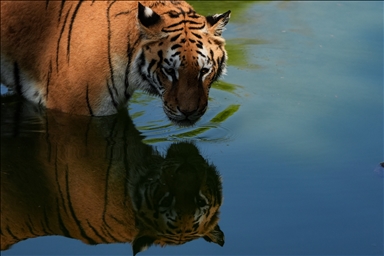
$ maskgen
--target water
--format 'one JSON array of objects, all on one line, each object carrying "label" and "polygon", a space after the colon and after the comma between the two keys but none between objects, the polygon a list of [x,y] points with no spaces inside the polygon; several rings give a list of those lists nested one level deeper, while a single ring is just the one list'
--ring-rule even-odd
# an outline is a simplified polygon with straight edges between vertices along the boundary
[{"label": "water", "polygon": [[[158,99],[138,93],[128,108],[133,122],[148,146],[165,156],[170,145],[182,141],[193,141],[202,156],[218,170],[223,180],[223,201],[219,224],[225,235],[225,244],[223,248],[200,239],[180,246],[152,247],[138,255],[383,255],[383,170],[379,164],[383,161],[383,2],[250,2],[227,2],[195,3],[198,12],[210,14],[232,9],[232,16],[224,35],[228,41],[229,62],[228,75],[219,83],[213,87],[208,111],[194,127],[184,128],[175,127],[166,120]],[[12,152],[28,151],[45,152],[41,145],[47,138],[47,131],[41,124],[45,121],[36,117],[36,113],[25,111],[21,119],[10,118],[3,121],[7,113],[2,105],[2,159],[23,166],[18,154],[12,160]],[[117,244],[90,246],[77,240],[56,236],[24,240],[1,255],[130,255],[132,247],[128,244]],[[84,120],[106,134],[86,136],[88,144],[117,145],[116,156],[125,148],[117,140],[103,141],[99,137],[108,138],[111,121],[100,124],[96,121]],[[62,143],[72,137],[59,138],[61,126],[51,126],[50,138]],[[82,138],[80,124],[77,133],[72,138]],[[52,115],[55,120],[67,120],[63,117]],[[39,171],[40,166],[24,166]],[[73,155],[85,153],[80,148]],[[109,138],[120,138],[120,133]],[[31,155],[24,163],[34,159]]]}]

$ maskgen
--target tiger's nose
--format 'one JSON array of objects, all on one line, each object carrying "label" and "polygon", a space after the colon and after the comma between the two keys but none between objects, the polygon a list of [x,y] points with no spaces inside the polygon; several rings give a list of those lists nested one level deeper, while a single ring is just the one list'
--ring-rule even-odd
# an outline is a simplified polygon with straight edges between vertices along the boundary
[{"label": "tiger's nose", "polygon": [[196,108],[192,110],[181,108],[178,106],[177,109],[186,117],[192,116],[193,115],[197,113],[198,111],[198,107],[196,107]]}]

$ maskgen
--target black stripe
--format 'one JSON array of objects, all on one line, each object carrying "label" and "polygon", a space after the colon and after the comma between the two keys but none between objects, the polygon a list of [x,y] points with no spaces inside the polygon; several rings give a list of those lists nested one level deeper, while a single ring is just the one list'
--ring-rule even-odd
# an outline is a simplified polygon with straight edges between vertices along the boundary
[{"label": "black stripe", "polygon": [[212,49],[210,49],[210,54],[211,60],[213,63],[213,65],[217,65],[216,64],[214,57],[214,53]]},{"label": "black stripe", "polygon": [[183,30],[184,28],[183,27],[181,28],[171,30],[167,30],[163,28],[162,31],[163,32],[169,33]]},{"label": "black stripe", "polygon": [[58,23],[60,23],[61,18],[63,9],[64,8],[65,0],[61,0],[61,3],[59,13]]},{"label": "black stripe", "polygon": [[194,232],[195,231],[198,229],[199,225],[198,221],[197,223],[193,224],[193,228],[192,226]]},{"label": "black stripe", "polygon": [[71,19],[71,21],[69,27],[68,33],[67,50],[67,59],[69,63],[70,55],[70,46],[72,31],[73,25],[78,11],[83,1],[84,0],[79,0],[79,1],[76,6],[72,16]]},{"label": "black stripe", "polygon": [[182,47],[180,44],[176,44],[172,46],[171,49],[172,50]]},{"label": "black stripe", "polygon": [[176,40],[180,37],[181,33],[177,34],[177,35],[172,37],[170,40],[170,42],[172,42]]},{"label": "black stripe", "polygon": [[192,33],[193,35],[200,39],[202,39],[202,36],[193,32]]},{"label": "black stripe", "polygon": [[[71,6],[66,14],[63,24],[63,25],[60,32],[57,44],[56,55],[56,71],[59,72],[59,67],[58,69],[59,63],[59,58],[60,42],[62,37],[66,24],[68,16],[71,10],[72,6]],[[62,4],[64,2],[63,0]]]},{"label": "black stripe", "polygon": [[175,53],[170,56],[173,57],[174,57],[181,54],[181,52],[175,52]]},{"label": "black stripe", "polygon": [[203,57],[206,58],[206,55],[205,55],[201,52],[198,50],[196,52]]},{"label": "black stripe", "polygon": [[147,71],[148,74],[152,73],[151,72],[151,68],[156,64],[156,60],[154,59],[153,58],[148,66]]},{"label": "black stripe", "polygon": [[29,231],[31,235],[35,236],[39,236],[39,234],[35,233],[34,230],[33,226],[33,222],[29,214],[28,215],[28,220],[30,221],[26,222],[26,226],[27,226]]},{"label": "black stripe", "polygon": [[107,241],[104,236],[103,236],[90,224],[88,220],[87,219],[87,223],[88,225],[99,239],[103,242],[101,243],[108,243],[108,239]]},{"label": "black stripe", "polygon": [[[55,151],[55,164],[54,162],[55,170],[56,180],[58,191],[59,196],[64,209],[66,209],[65,204],[66,206],[65,201],[63,195],[63,194],[58,177],[58,147],[56,144]],[[58,204],[59,206],[59,203]]]},{"label": "black stripe", "polygon": [[[49,234],[53,235],[54,233],[50,227],[50,223],[49,218],[47,214],[47,210],[48,209],[44,208],[44,218],[45,219],[41,220],[41,225],[43,226],[46,233]],[[51,215],[51,210],[50,213]]]},{"label": "black stripe", "polygon": [[117,242],[120,240],[118,239],[109,232],[108,229],[114,230],[112,229],[114,228],[112,228],[105,222],[104,222],[106,226],[107,227],[103,226],[102,227],[103,231],[105,234],[105,235],[110,237],[110,239],[111,237],[113,241]]},{"label": "black stripe", "polygon": [[110,214],[109,213],[109,217],[116,221],[118,224],[125,226],[127,224],[122,220],[120,220],[114,216]]},{"label": "black stripe", "polygon": [[91,105],[89,99],[89,85],[87,82],[86,89],[86,101],[89,112],[91,116],[94,116],[93,111],[91,107]]},{"label": "black stripe", "polygon": [[115,14],[115,18],[121,15],[127,15],[131,13],[131,10],[127,10],[129,11],[126,11]]},{"label": "black stripe", "polygon": [[20,95],[24,94],[23,93],[22,90],[22,86],[20,80],[20,74],[19,67],[17,63],[18,62],[14,62],[14,66],[13,73],[15,86],[16,92]]},{"label": "black stripe", "polygon": [[166,13],[163,14],[168,14],[170,18],[178,18],[180,14],[180,13],[177,12],[173,10],[170,11]]},{"label": "black stripe", "polygon": [[147,204],[147,206],[149,210],[153,210],[154,209],[154,205],[152,204],[151,203],[151,199],[152,197],[146,193],[144,191],[144,197]]},{"label": "black stripe", "polygon": [[50,0],[46,0],[45,10],[46,9],[47,10],[48,9],[49,1]]},{"label": "black stripe", "polygon": [[162,50],[159,50],[158,53],[159,59],[158,63],[158,67],[160,67],[163,61],[163,54]]},{"label": "black stripe", "polygon": [[[69,230],[66,227],[63,221],[63,219],[61,214],[63,207],[66,214],[67,214],[66,208],[66,204],[64,199],[63,194],[58,177],[58,155],[58,148],[56,144],[55,151],[55,164],[54,162],[55,170],[55,179],[58,191],[58,198],[57,196],[56,201],[58,216],[57,216],[59,223],[59,227],[65,237],[71,237]],[[62,207],[60,207],[59,199],[61,199]]]},{"label": "black stripe", "polygon": [[18,241],[22,240],[21,239],[14,235],[11,231],[9,225],[8,227],[7,225],[6,230],[10,236],[14,239]]},{"label": "black stripe", "polygon": [[175,23],[164,28],[167,29],[178,26],[179,25],[188,23],[195,24],[200,24],[200,22],[197,22],[189,20],[183,20],[177,23]]},{"label": "black stripe", "polygon": [[160,82],[159,76],[156,72],[156,76],[155,74],[154,79],[156,79],[156,83],[160,85],[160,87],[163,87]]},{"label": "black stripe", "polygon": [[180,10],[180,14],[182,14],[185,18],[185,13],[183,9],[180,7],[178,7],[176,8]]},{"label": "black stripe", "polygon": [[[138,71],[140,74],[143,80],[148,81],[149,81],[149,76],[148,74],[144,74],[142,70],[142,68],[145,64],[145,57],[144,52],[143,50],[138,58],[139,58],[139,63],[138,67],[139,67]],[[151,83],[150,83],[151,85],[153,84]]]},{"label": "black stripe", "polygon": [[216,73],[216,77],[215,75],[214,80],[217,80],[221,75],[223,70],[225,59],[225,54],[226,53],[222,52],[223,54],[222,58],[219,59],[218,57],[217,61],[218,65],[218,69]]},{"label": "black stripe", "polygon": [[130,69],[132,59],[133,49],[131,48],[130,39],[130,35],[128,35],[127,46],[127,65],[126,65],[124,82],[125,88],[124,95],[126,100],[128,100],[130,97],[130,95],[128,91],[129,87],[129,77],[128,77]]},{"label": "black stripe", "polygon": [[117,97],[118,97],[118,91],[115,85],[114,73],[112,64],[111,55],[111,35],[110,16],[110,9],[115,2],[115,0],[112,2],[111,2],[107,9],[106,18],[107,18],[108,28],[107,26],[108,32],[108,37],[107,41],[108,51],[108,62],[110,70],[111,77],[112,87],[114,90]]},{"label": "black stripe", "polygon": [[194,10],[190,10],[187,15],[188,15],[189,18],[197,19],[201,17],[202,16],[197,15],[197,14]]},{"label": "black stripe", "polygon": [[[129,160],[128,145],[131,145],[128,139],[128,134],[130,134],[130,130],[129,132],[130,126],[132,121],[129,120],[129,118],[126,118],[124,123],[123,136],[123,150],[124,152],[123,157],[123,161],[125,169],[122,170],[126,170],[123,172],[125,176],[121,178],[126,182],[122,183],[124,184],[124,198],[123,203],[124,201],[124,206],[126,206],[126,202],[131,202],[130,198],[128,178],[128,170],[130,170],[129,164],[130,162]],[[127,116],[129,115],[124,115],[124,117],[129,117]]]},{"label": "black stripe", "polygon": [[49,87],[50,81],[52,70],[52,62],[50,59],[50,62],[47,76],[46,89],[46,94],[45,96],[47,102],[48,99],[49,91]]},{"label": "black stripe", "polygon": [[80,221],[77,217],[71,201],[70,191],[69,184],[68,171],[69,173],[68,164],[66,165],[65,178],[66,189],[67,199],[67,203],[69,207],[70,212],[72,217],[79,229],[80,233],[83,238],[87,240],[88,243],[92,244],[96,244],[96,242],[86,234],[82,226]]},{"label": "black stripe", "polygon": [[134,50],[136,49],[138,44],[141,42],[142,36],[142,35],[139,36],[133,44],[132,46],[130,43],[130,36],[128,35],[127,45],[128,45],[127,49],[127,53],[128,63],[126,67],[125,76],[125,97],[127,101],[129,99],[131,95],[130,96],[128,92],[129,86],[129,79],[128,77],[131,66],[133,54]]},{"label": "black stripe", "polygon": [[112,103],[117,110],[117,108],[118,105],[115,99],[112,91],[108,82],[108,81],[107,79],[106,84],[107,88],[111,98],[112,102]]},{"label": "black stripe", "polygon": [[205,26],[205,24],[201,25],[203,26],[197,27],[188,27],[189,30],[200,30],[204,28]]},{"label": "black stripe", "polygon": [[116,242],[117,240],[107,229],[113,230],[113,228],[109,226],[107,222],[106,221],[107,205],[109,201],[108,194],[109,188],[109,184],[110,172],[113,164],[114,146],[116,143],[114,139],[114,135],[116,128],[117,122],[117,118],[115,118],[111,127],[110,132],[107,139],[108,142],[106,146],[107,147],[106,152],[108,152],[108,147],[110,147],[109,154],[107,157],[109,160],[108,166],[106,171],[105,188],[104,203],[104,207],[102,215],[102,218],[103,222],[108,229],[104,228],[106,229],[105,230],[109,236],[113,238]]},{"label": "black stripe", "polygon": [[168,227],[172,229],[176,229],[177,227],[173,225],[169,222],[167,220],[167,223],[166,223]]},{"label": "black stripe", "polygon": [[159,63],[160,65],[163,61],[163,51],[161,50],[157,52],[157,56],[159,56],[160,60],[159,58]]},{"label": "black stripe", "polygon": [[[71,237],[71,235],[69,231],[64,224],[63,219],[61,213],[61,207],[60,209],[59,204],[57,201],[57,210],[58,214],[57,218],[58,216],[59,227],[63,235],[67,237]],[[58,199],[57,200],[58,202]]]}]

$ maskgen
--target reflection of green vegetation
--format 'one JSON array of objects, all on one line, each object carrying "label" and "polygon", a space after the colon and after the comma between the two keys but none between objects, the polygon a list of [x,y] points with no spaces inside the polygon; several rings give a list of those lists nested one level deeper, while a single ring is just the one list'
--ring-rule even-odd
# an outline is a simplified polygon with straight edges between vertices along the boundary
[{"label": "reflection of green vegetation", "polygon": [[233,115],[239,109],[240,105],[230,105],[224,110],[219,113],[213,118],[211,120],[212,123],[220,123],[224,121],[229,117]]},{"label": "reflection of green vegetation", "polygon": [[131,118],[134,119],[139,117],[143,115],[144,113],[144,111],[140,111],[130,114]]},{"label": "reflection of green vegetation", "polygon": [[[239,109],[240,105],[231,105],[219,113],[209,121],[212,124],[219,124],[223,122],[228,118],[234,114]],[[182,133],[173,136],[173,137],[180,138],[188,138],[195,137],[207,131],[212,128],[213,128],[217,127],[214,125],[210,125],[202,127],[201,127]],[[144,139],[143,141],[148,144],[152,144],[154,143],[167,141],[167,138],[154,138],[150,139]]]},{"label": "reflection of green vegetation", "polygon": [[222,80],[217,80],[219,81],[214,82],[212,86],[212,88],[216,89],[230,93],[237,95],[236,90],[239,89],[240,85],[237,85],[226,82]]},{"label": "reflection of green vegetation", "polygon": [[153,97],[141,91],[136,91],[132,96],[130,99],[130,103],[137,103],[141,105],[146,105],[150,103],[153,99]]},{"label": "reflection of green vegetation", "polygon": [[172,123],[169,123],[165,125],[152,126],[148,125],[149,126],[145,126],[137,127],[142,131],[158,130],[161,130],[172,126]]},{"label": "reflection of green vegetation", "polygon": [[244,44],[240,42],[234,42],[234,40],[228,40],[226,45],[225,47],[229,57],[228,58],[228,65],[235,66],[240,68],[255,69],[259,69],[260,67],[259,65],[255,64],[249,63],[249,57],[246,49]]}]

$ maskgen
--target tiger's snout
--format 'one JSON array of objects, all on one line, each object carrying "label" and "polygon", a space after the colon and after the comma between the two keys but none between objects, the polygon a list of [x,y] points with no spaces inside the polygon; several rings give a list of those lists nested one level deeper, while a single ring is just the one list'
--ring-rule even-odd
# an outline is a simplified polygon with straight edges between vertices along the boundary
[{"label": "tiger's snout", "polygon": [[164,102],[164,110],[169,119],[173,122],[179,125],[184,126],[188,126],[192,125],[198,121],[202,115],[206,112],[207,108],[207,103],[204,104],[200,106],[201,105],[191,106],[193,107],[180,104],[173,105],[166,102]]}]

